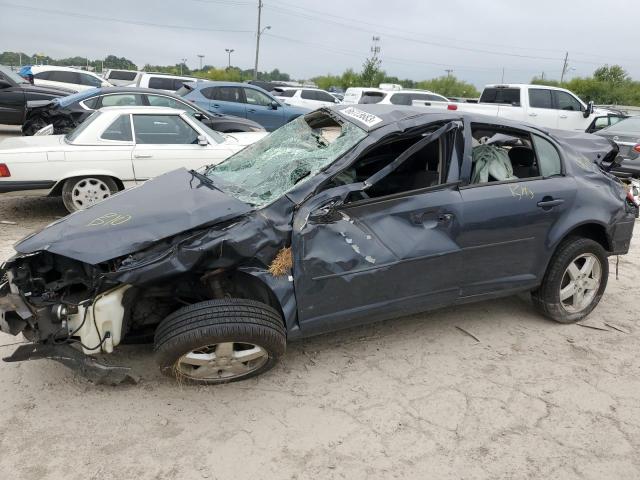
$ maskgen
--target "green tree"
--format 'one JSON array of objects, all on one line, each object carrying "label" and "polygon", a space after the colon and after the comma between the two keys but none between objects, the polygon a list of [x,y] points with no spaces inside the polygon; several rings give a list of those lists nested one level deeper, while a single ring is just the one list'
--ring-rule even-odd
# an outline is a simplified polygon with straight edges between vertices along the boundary
[{"label": "green tree", "polygon": [[478,97],[480,94],[474,85],[456,78],[456,77],[452,75],[450,76],[443,76],[429,80],[420,81],[415,84],[416,88],[429,90],[444,96],[453,97],[470,97],[468,98]]},{"label": "green tree", "polygon": [[366,59],[363,65],[362,73],[360,75],[360,79],[363,85],[368,87],[377,86],[380,82],[381,79],[384,79],[385,73],[380,69],[381,65],[381,60],[375,54]]}]

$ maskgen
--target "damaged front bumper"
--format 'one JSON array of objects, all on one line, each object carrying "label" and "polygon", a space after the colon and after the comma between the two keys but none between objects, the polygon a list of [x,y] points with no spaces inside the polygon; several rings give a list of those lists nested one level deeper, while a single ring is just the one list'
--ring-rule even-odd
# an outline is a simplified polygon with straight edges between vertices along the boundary
[{"label": "damaged front bumper", "polygon": [[[33,342],[19,346],[11,356],[2,359],[7,362],[14,362],[46,358],[57,361],[75,370],[88,379],[99,384],[115,384],[137,381],[129,368],[106,365],[95,360],[91,355],[99,353],[111,353],[121,340],[124,311],[122,300],[124,294],[131,285],[122,285],[99,294],[93,299],[71,309],[62,304],[44,307],[32,306],[12,282],[12,275],[10,271],[4,272],[0,271],[0,331],[16,336],[20,333]],[[81,345],[81,349],[75,348],[74,344]]]}]

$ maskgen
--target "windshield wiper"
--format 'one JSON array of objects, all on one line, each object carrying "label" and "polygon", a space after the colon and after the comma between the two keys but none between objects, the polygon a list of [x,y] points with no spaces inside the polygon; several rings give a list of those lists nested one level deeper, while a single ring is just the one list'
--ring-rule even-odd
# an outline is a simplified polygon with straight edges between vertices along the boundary
[{"label": "windshield wiper", "polygon": [[221,191],[218,187],[216,187],[214,183],[210,178],[203,174],[193,169],[192,169],[188,171],[194,177],[198,178],[201,182],[209,187],[209,188]]}]

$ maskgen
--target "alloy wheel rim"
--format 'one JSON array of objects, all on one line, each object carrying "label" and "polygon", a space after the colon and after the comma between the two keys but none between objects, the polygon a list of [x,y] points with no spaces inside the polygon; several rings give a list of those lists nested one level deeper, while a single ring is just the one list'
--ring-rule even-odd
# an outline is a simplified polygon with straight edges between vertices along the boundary
[{"label": "alloy wheel rim", "polygon": [[599,259],[594,254],[586,253],[578,256],[569,264],[563,275],[559,292],[561,305],[568,313],[576,313],[584,310],[590,305],[597,294],[602,280],[602,267]]},{"label": "alloy wheel rim", "polygon": [[75,184],[72,190],[72,201],[74,206],[79,210],[85,209],[111,196],[111,192],[107,184],[98,178],[83,178]]},{"label": "alloy wheel rim", "polygon": [[175,365],[175,369],[181,376],[196,380],[229,380],[245,376],[262,367],[267,361],[269,357],[265,349],[255,344],[240,342],[225,342],[217,344],[208,345],[189,352],[179,358]]}]

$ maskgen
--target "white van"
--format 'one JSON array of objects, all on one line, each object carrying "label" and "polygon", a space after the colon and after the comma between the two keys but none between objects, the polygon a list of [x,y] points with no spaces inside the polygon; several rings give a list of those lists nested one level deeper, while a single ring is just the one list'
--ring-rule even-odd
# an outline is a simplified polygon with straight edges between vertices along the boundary
[{"label": "white van", "polygon": [[37,85],[53,87],[61,87],[78,92],[94,88],[114,86],[96,74],[75,68],[49,65],[40,65],[38,66],[31,66],[31,70],[34,76],[34,84]]},{"label": "white van", "polygon": [[284,87],[276,86],[271,92],[272,95],[289,105],[312,109],[316,109],[326,106],[331,106],[341,102],[327,91],[318,88],[300,87]]},{"label": "white van", "polygon": [[380,88],[368,87],[360,87],[348,88],[345,93],[342,104],[383,104],[406,105],[411,106],[415,100],[424,102],[447,103],[451,103],[446,97],[427,90],[409,89],[403,89],[400,85],[392,84],[380,84]]},{"label": "white van", "polygon": [[186,76],[180,76],[168,74],[144,72],[136,79],[135,86],[142,88],[149,88],[168,91],[169,92],[174,92],[178,90],[186,83],[195,82],[199,80],[198,78]]}]

